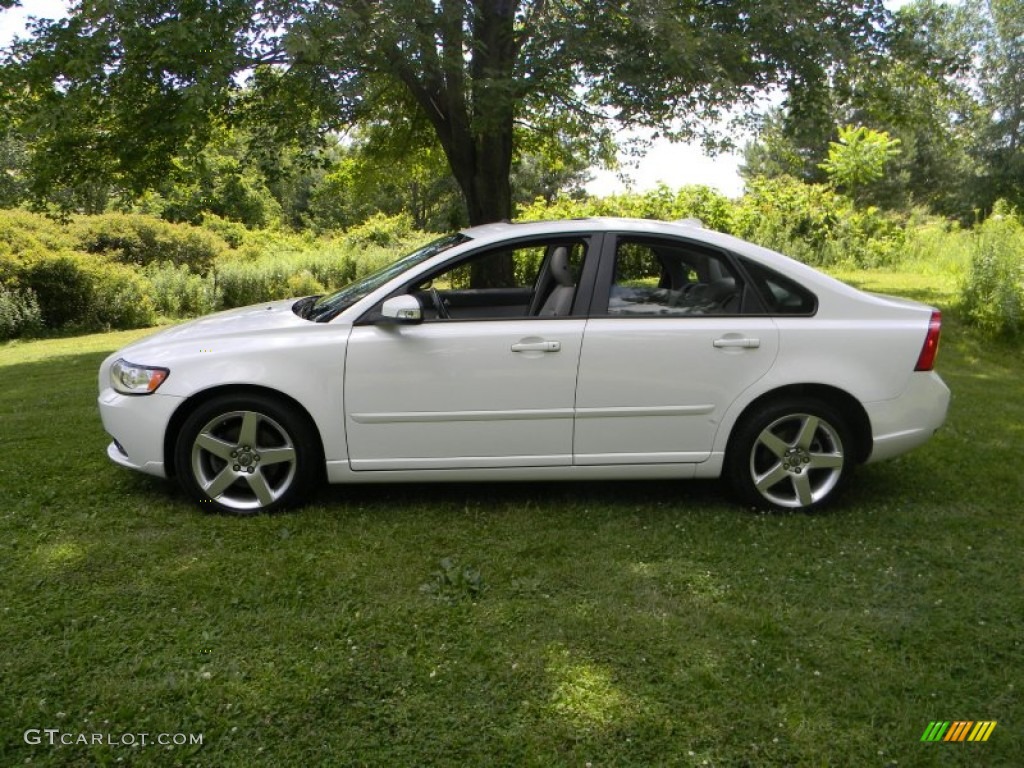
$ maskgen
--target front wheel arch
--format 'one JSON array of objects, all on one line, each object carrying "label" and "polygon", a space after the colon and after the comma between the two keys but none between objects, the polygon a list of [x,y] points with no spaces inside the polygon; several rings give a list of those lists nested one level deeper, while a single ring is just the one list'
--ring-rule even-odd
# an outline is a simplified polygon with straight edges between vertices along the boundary
[{"label": "front wheel arch", "polygon": [[[168,424],[163,441],[164,465],[167,478],[174,478],[178,472],[175,463],[175,449],[181,430],[189,416],[197,409],[209,401],[227,394],[239,396],[258,395],[272,398],[298,411],[306,421],[306,425],[317,442],[318,454],[322,459],[325,455],[322,436],[315,422],[306,409],[295,399],[274,389],[253,385],[225,385],[215,387],[193,394],[178,406]],[[321,471],[325,472],[324,461],[320,461]]]}]

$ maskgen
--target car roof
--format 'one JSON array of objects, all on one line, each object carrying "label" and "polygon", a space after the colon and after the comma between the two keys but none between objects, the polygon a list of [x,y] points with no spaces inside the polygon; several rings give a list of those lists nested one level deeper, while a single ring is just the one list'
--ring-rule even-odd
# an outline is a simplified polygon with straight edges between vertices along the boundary
[{"label": "car roof", "polygon": [[695,232],[709,232],[692,219],[678,222],[670,222],[648,219],[616,217],[590,217],[570,219],[521,222],[499,222],[481,225],[463,230],[464,234],[476,240],[499,239],[510,236],[528,236],[559,232],[625,231],[678,235]]}]

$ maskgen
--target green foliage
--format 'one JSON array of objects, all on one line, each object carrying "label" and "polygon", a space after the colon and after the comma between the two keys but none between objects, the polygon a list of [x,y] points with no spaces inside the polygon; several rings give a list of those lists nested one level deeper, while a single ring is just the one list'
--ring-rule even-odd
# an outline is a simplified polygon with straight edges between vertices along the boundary
[{"label": "green foliage", "polygon": [[997,206],[997,212],[980,226],[974,236],[975,241],[969,270],[964,281],[961,294],[962,310],[971,323],[989,334],[1007,337],[1018,337],[1024,334],[1024,227],[1017,215],[1004,206]]},{"label": "green foliage", "polygon": [[39,260],[25,266],[20,281],[37,295],[43,323],[51,329],[73,327],[85,329],[106,328],[135,328],[153,324],[155,317],[150,285],[146,279],[130,266],[87,257],[80,254],[69,253]]},{"label": "green foliage", "polygon": [[102,254],[118,262],[139,266],[168,261],[176,265],[187,265],[193,272],[204,273],[210,269],[216,257],[227,250],[227,243],[215,233],[195,227],[165,222],[152,217],[134,214],[105,214],[100,216],[78,217],[71,228],[80,249],[88,253]]},{"label": "green foliage", "polygon": [[93,304],[94,292],[82,259],[72,255],[59,255],[32,263],[23,273],[22,278],[25,284],[34,291],[39,300],[43,321],[47,327],[52,328],[83,324]]},{"label": "green foliage", "polygon": [[899,259],[904,241],[904,229],[900,220],[875,208],[857,209],[849,199],[822,185],[804,184],[786,176],[772,179],[756,179],[749,183],[747,195],[737,205],[733,219],[733,234],[781,252],[812,265],[841,265],[871,267],[894,263]]},{"label": "green foliage", "polygon": [[805,184],[788,177],[754,179],[749,182],[747,194],[736,202],[706,187],[692,186],[673,191],[664,185],[646,193],[617,195],[608,197],[575,199],[562,196],[550,203],[538,201],[522,211],[520,219],[535,220],[605,216],[620,216],[666,220],[699,218],[706,227],[747,239],[813,265],[831,265],[878,266],[895,262],[900,258],[904,240],[904,232],[901,220],[874,207],[857,209],[850,199],[822,185]]},{"label": "green foliage", "polygon": [[431,596],[436,600],[446,603],[453,604],[463,601],[476,601],[486,589],[480,570],[469,566],[461,567],[451,558],[444,558],[439,563],[439,568],[434,572],[429,580],[420,586],[420,591]]},{"label": "green foliage", "polygon": [[394,247],[408,240],[413,231],[413,221],[410,215],[402,213],[392,216],[377,213],[368,218],[360,224],[348,230],[345,236],[345,241],[354,247],[376,246],[387,247]]},{"label": "green foliage", "polygon": [[37,298],[31,288],[21,289],[9,289],[0,284],[0,341],[24,335],[30,335],[41,330],[43,325],[42,318]]},{"label": "green foliage", "polygon": [[629,193],[609,196],[604,198],[559,196],[550,202],[540,199],[521,209],[517,218],[524,221],[578,218],[598,216],[617,216],[671,221],[688,218],[698,218],[709,228],[727,232],[731,230],[734,203],[728,198],[707,186],[686,186],[674,191],[665,184],[660,184],[656,189],[641,193]]},{"label": "green foliage", "polygon": [[162,316],[173,318],[194,317],[214,312],[220,305],[223,291],[216,285],[212,275],[206,277],[191,272],[188,266],[184,264],[176,265],[169,261],[158,263],[150,264],[143,271],[152,289],[151,293],[155,311]]},{"label": "green foliage", "polygon": [[[285,147],[291,135],[304,150],[329,131],[356,124],[393,127],[429,137],[436,165],[446,165],[463,195],[471,224],[504,219],[512,215],[512,166],[533,153],[516,151],[517,143],[568,148],[542,175],[520,167],[543,190],[548,180],[607,156],[613,116],[629,126],[671,126],[678,136],[701,134],[728,106],[751,103],[759,91],[790,82],[818,82],[855,51],[874,47],[884,20],[882,0],[865,0],[852,6],[831,0],[739,0],[726,6],[703,4],[576,2],[460,2],[254,3],[248,0],[160,3],[129,1],[73,4],[67,20],[37,23],[31,38],[14,44],[0,67],[10,129],[28,144],[31,196],[38,202],[97,211],[117,190],[152,191],[180,169],[180,159],[199,156],[213,143],[218,151],[184,174],[180,199],[167,197],[169,215],[192,219],[198,209],[256,224],[268,224],[268,187],[275,181],[222,138],[223,126],[242,124],[256,137],[275,136],[272,146]],[[426,201],[435,190],[398,171],[393,178],[414,180]]]},{"label": "green foliage", "polygon": [[405,253],[437,236],[430,233],[416,232],[408,229],[408,218],[379,217],[366,227],[337,238],[307,241],[295,236],[280,236],[269,238],[259,246],[253,243],[217,262],[215,278],[222,307],[227,308],[247,305],[264,301],[323,293],[341,287],[382,267]]},{"label": "green foliage", "polygon": [[1022,89],[1024,72],[1024,0],[972,0],[965,5],[973,11],[977,19],[975,24],[979,64],[976,72],[980,94],[980,126],[974,129],[978,139],[973,152],[989,170],[984,186],[977,189],[982,209],[1001,197],[1019,208],[1024,208],[1024,93]]},{"label": "green foliage", "polygon": [[152,296],[153,288],[147,279],[131,266],[117,263],[92,260],[84,266],[84,272],[91,289],[90,305],[81,321],[85,328],[124,329],[151,326],[156,322],[156,313]]},{"label": "green foliage", "polygon": [[846,190],[855,200],[860,189],[884,177],[887,162],[900,154],[900,139],[891,139],[886,132],[873,130],[866,127],[849,125],[839,130],[839,141],[829,143],[828,158],[819,166],[825,171],[833,185],[838,189]]}]

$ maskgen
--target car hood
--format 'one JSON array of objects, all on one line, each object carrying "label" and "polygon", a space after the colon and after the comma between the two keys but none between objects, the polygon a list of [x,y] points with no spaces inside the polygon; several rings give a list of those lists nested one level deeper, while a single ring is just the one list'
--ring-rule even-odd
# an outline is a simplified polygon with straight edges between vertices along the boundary
[{"label": "car hood", "polygon": [[202,346],[217,340],[249,336],[295,328],[309,327],[312,323],[297,316],[291,309],[297,299],[287,299],[223,311],[162,330],[122,349],[119,354],[126,359],[133,361],[132,354],[136,354],[176,347],[182,344],[198,344]]}]

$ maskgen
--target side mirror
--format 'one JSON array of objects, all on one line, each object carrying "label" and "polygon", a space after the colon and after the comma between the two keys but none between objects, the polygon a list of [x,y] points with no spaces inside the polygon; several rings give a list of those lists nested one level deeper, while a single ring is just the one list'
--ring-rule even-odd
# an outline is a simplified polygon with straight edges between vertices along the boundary
[{"label": "side mirror", "polygon": [[423,316],[421,305],[415,296],[407,295],[396,296],[386,300],[381,307],[381,314],[383,318],[406,324],[413,324],[422,322]]}]

